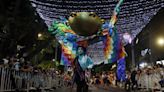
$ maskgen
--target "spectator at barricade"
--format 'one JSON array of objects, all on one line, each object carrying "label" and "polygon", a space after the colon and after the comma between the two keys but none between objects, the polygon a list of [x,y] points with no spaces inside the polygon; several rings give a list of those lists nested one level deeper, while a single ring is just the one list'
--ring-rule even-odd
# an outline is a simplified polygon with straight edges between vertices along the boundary
[{"label": "spectator at barricade", "polygon": [[12,64],[12,69],[17,70],[15,71],[19,71],[20,67],[20,64],[18,60],[17,59],[13,59]]},{"label": "spectator at barricade", "polygon": [[162,89],[163,87],[164,89],[164,77],[162,76],[159,82],[159,83]]},{"label": "spectator at barricade", "polygon": [[6,56],[6,58],[3,58],[4,66],[5,68],[9,67],[9,56]]},{"label": "spectator at barricade", "polygon": [[22,57],[19,59],[20,63],[24,63],[25,61],[24,57]]},{"label": "spectator at barricade", "polygon": [[153,78],[152,77],[153,85],[153,90],[156,91],[160,90],[161,87],[160,86],[159,82],[161,78],[160,72],[158,72],[158,67],[156,66],[154,66],[152,70],[152,74]]},{"label": "spectator at barricade", "polygon": [[25,61],[27,62],[24,62],[23,67],[22,65],[21,70],[25,72],[29,72],[32,71],[33,68],[34,67],[30,66],[29,62]]},{"label": "spectator at barricade", "polygon": [[58,87],[62,87],[63,85],[64,74],[60,71],[62,70],[59,70],[58,77]]},{"label": "spectator at barricade", "polygon": [[136,78],[138,87],[139,90],[141,87],[142,81],[143,81],[141,77],[142,71],[140,70],[141,69],[137,70]]},{"label": "spectator at barricade", "polygon": [[95,83],[97,86],[101,84],[100,77],[98,74],[96,74],[95,79]]},{"label": "spectator at barricade", "polygon": [[[144,77],[144,80],[143,85],[145,89],[146,87],[146,91],[151,91],[153,88],[153,76],[151,66],[147,66],[149,67],[145,69],[145,73],[143,77]],[[142,85],[142,84],[141,83],[141,85]]]},{"label": "spectator at barricade", "polygon": [[35,88],[39,89],[39,88],[43,87],[44,83],[43,85],[44,77],[44,72],[42,72],[42,69],[37,67],[34,67],[33,72],[34,73],[32,79],[34,83],[33,83]]},{"label": "spectator at barricade", "polygon": [[104,76],[102,76],[102,82],[103,80],[102,84],[103,83],[105,88],[107,89],[110,84],[111,84],[109,80],[110,80],[110,79],[107,72],[105,73],[104,71]]},{"label": "spectator at barricade", "polygon": [[16,62],[16,60],[15,56],[12,56],[9,60],[8,64],[10,72],[10,77],[12,88],[15,89],[17,88],[15,80],[17,78],[15,78],[13,66],[14,62]]},{"label": "spectator at barricade", "polygon": [[159,64],[157,66],[157,72],[161,75],[159,76],[164,77],[164,66]]},{"label": "spectator at barricade", "polygon": [[107,86],[107,82],[108,78],[107,74],[104,72],[103,71],[101,77],[103,82],[103,86]]},{"label": "spectator at barricade", "polygon": [[136,69],[132,71],[131,76],[132,88],[133,91],[135,86],[136,89],[138,85],[137,84],[136,76],[137,72]]},{"label": "spectator at barricade", "polygon": [[106,80],[105,79],[106,74],[105,76],[105,71],[104,73],[103,71],[101,76],[103,80],[103,84],[105,84]]},{"label": "spectator at barricade", "polygon": [[125,86],[125,90],[128,90],[129,91],[131,87],[130,88],[131,84],[131,73],[128,71],[126,71],[126,75]]},{"label": "spectator at barricade", "polygon": [[66,87],[70,87],[71,85],[71,76],[70,72],[66,72],[64,75],[64,84]]},{"label": "spectator at barricade", "polygon": [[0,60],[0,68],[3,67],[4,63],[4,62],[1,58]]},{"label": "spectator at barricade", "polygon": [[90,77],[91,75],[89,70],[88,68],[85,72],[85,76],[87,84],[88,83],[90,83]]},{"label": "spectator at barricade", "polygon": [[90,79],[90,85],[96,84],[95,83],[95,76],[92,76]]},{"label": "spectator at barricade", "polygon": [[115,84],[115,79],[116,81],[115,74],[112,70],[109,75],[109,82],[113,87]]}]

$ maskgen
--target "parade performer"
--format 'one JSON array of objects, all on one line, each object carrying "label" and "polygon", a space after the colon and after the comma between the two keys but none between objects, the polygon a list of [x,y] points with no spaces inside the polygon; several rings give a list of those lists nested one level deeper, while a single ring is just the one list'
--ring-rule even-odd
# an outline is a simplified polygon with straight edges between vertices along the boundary
[{"label": "parade performer", "polygon": [[76,83],[77,87],[76,92],[87,92],[88,90],[88,86],[86,82],[85,74],[85,70],[89,68],[92,68],[93,64],[93,63],[90,57],[86,55],[86,48],[81,46],[78,46],[77,49],[77,55],[73,63],[74,65],[74,73],[73,80],[73,84]]}]

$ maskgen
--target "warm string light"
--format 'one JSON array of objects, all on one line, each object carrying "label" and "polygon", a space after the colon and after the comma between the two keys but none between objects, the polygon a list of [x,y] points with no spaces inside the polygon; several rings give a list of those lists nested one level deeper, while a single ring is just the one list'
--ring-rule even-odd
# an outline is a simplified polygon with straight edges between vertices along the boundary
[{"label": "warm string light", "polygon": [[[84,11],[91,12],[95,12],[102,18],[106,19],[110,19],[111,16],[113,12],[114,8],[119,0],[101,0],[103,1],[97,0],[92,1],[80,0],[65,0],[67,1],[59,0],[30,0],[32,4],[33,7],[35,7],[37,12],[49,27],[55,19],[59,19],[59,16],[68,17],[71,11],[72,12],[77,12]],[[146,25],[151,19],[158,11],[161,7],[164,7],[164,1],[162,0],[133,0],[135,1],[130,0],[128,1],[124,1],[123,5],[121,5],[121,10],[118,17],[118,21],[116,25],[118,30],[118,33],[121,35],[126,32],[130,33],[132,36],[132,38],[136,37],[136,36]]]}]

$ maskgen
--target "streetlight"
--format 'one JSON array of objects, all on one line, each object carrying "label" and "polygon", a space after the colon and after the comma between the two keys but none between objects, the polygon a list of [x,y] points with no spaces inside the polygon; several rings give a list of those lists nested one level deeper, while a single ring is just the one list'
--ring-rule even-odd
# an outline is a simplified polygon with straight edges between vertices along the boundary
[{"label": "streetlight", "polygon": [[38,35],[38,38],[36,39],[40,40],[44,40],[45,36],[43,33],[38,33],[37,37]]},{"label": "streetlight", "polygon": [[164,46],[164,38],[163,37],[159,37],[157,40],[157,44],[160,46]]},{"label": "streetlight", "polygon": [[42,37],[42,34],[40,33],[38,33],[38,38]]}]

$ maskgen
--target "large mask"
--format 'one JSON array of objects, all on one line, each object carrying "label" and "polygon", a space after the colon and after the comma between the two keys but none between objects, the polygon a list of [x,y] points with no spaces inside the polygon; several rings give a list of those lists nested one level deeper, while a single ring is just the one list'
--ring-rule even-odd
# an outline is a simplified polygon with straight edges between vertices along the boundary
[{"label": "large mask", "polygon": [[90,36],[98,32],[101,27],[102,23],[101,18],[98,17],[95,13],[89,12],[78,12],[76,13],[71,13],[71,14],[68,20],[69,22],[69,24],[72,30],[77,34],[81,36]]}]

